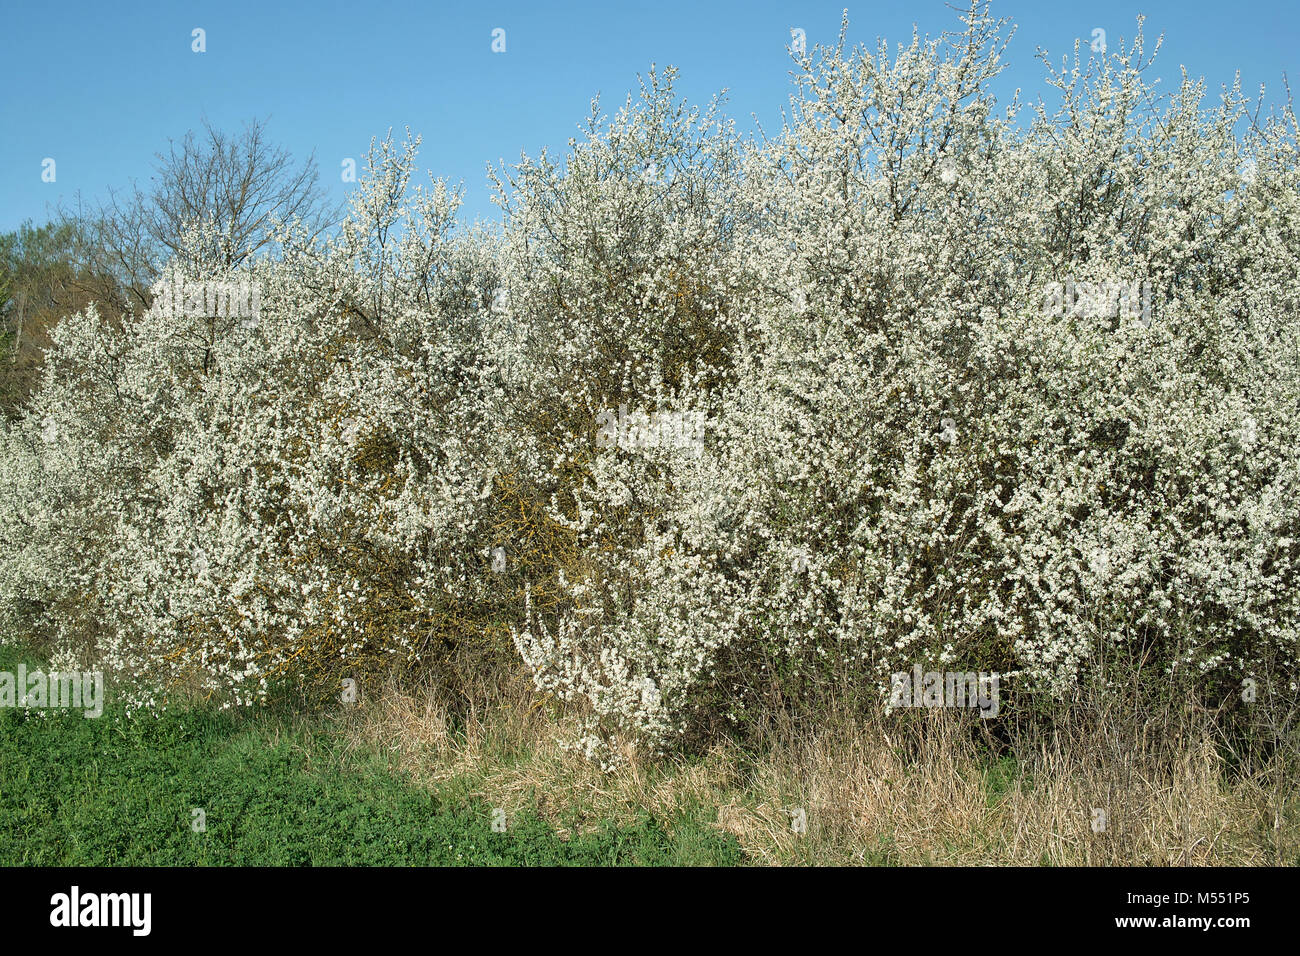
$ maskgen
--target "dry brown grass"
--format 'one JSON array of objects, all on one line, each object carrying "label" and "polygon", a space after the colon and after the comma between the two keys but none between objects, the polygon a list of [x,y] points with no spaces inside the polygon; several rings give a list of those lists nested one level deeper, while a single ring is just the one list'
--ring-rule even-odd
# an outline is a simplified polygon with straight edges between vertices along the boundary
[{"label": "dry brown grass", "polygon": [[419,781],[437,789],[477,799],[512,812],[528,808],[555,822],[562,832],[607,820],[630,822],[643,810],[663,819],[700,804],[727,786],[721,753],[692,761],[646,760],[630,750],[618,771],[606,774],[583,755],[563,746],[562,739],[571,739],[574,720],[533,695],[530,686],[518,680],[497,691],[458,720],[452,718],[448,708],[427,691],[405,692],[390,684],[377,699],[364,703],[354,711],[348,727],[352,747],[376,749]]},{"label": "dry brown grass", "polygon": [[[391,764],[439,791],[514,811],[531,808],[565,832],[596,827],[602,821],[630,822],[644,811],[665,820],[686,812],[709,820],[735,837],[754,863],[842,865],[873,863],[960,865],[1295,865],[1300,851],[1294,746],[1279,747],[1229,770],[1214,716],[1189,707],[1140,708],[1119,695],[1101,705],[1077,703],[1055,718],[1050,733],[1040,726],[1014,728],[1005,756],[995,759],[977,715],[938,709],[860,719],[841,713],[823,717],[811,728],[776,723],[748,749],[726,742],[697,757],[653,760],[628,752],[623,766],[609,774],[561,744],[574,719],[548,702],[539,702],[522,678],[492,692],[459,721],[429,692],[393,687],[354,710],[347,721],[351,746],[383,752]],[[793,831],[794,810],[803,809],[807,832]],[[1094,810],[1105,810],[1105,827],[1094,833]]]}]

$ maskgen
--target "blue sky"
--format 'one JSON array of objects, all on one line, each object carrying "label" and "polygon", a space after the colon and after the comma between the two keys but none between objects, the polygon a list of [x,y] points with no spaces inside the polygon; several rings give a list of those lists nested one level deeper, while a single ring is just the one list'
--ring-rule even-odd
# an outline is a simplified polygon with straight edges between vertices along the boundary
[{"label": "blue sky", "polygon": [[[348,195],[339,166],[349,156],[361,163],[371,138],[407,126],[424,136],[419,165],[466,187],[465,218],[496,218],[483,175],[486,164],[565,146],[598,91],[608,113],[617,108],[652,63],[679,67],[679,92],[699,103],[729,87],[728,112],[747,130],[753,113],[772,130],[788,97],[790,28],[803,28],[809,44],[835,41],[843,8],[848,7],[851,42],[908,41],[913,23],[932,35],[957,26],[956,14],[941,0],[800,2],[753,0],[661,0],[657,2],[376,2],[321,0],[301,4],[216,0],[129,3],[5,1],[0,51],[0,232],[29,219],[44,221],[53,205],[81,194],[92,200],[149,175],[153,154],[206,119],[231,131],[253,116],[268,120],[269,137],[301,158],[314,151],[326,186],[336,201]],[[1088,4],[995,0],[992,12],[1018,23],[1002,88],[1039,92],[1043,70],[1034,53],[1041,46],[1058,58],[1103,28],[1112,47],[1135,32],[1137,14],[1145,13],[1147,36],[1167,35],[1155,72],[1168,90],[1178,82],[1180,64],[1208,81],[1212,94],[1240,68],[1246,91],[1267,83],[1269,102],[1281,101],[1283,73],[1299,83],[1300,4],[1293,0],[1092,2]],[[492,53],[492,30],[505,29],[506,53]],[[192,52],[192,29],[206,31],[206,53]],[[42,182],[42,162],[55,159],[56,182]]]}]

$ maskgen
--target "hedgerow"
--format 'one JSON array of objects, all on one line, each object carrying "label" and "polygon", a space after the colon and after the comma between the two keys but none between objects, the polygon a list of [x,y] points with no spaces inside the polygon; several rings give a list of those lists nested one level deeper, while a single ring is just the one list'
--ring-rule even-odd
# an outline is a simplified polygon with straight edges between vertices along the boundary
[{"label": "hedgerow", "polygon": [[433,670],[450,686],[523,663],[540,689],[586,709],[586,751],[609,760],[612,741],[655,749],[837,687],[875,699],[912,664],[991,671],[1053,693],[1068,688],[1105,648],[1139,648],[1169,674],[1189,673],[1211,694],[1231,691],[1265,659],[1295,662],[1300,595],[1300,468],[1291,436],[1300,402],[1300,203],[1294,111],[1261,118],[1235,87],[1207,109],[1204,84],[1187,79],[1165,100],[1146,82],[1144,41],[1048,73],[1060,106],[998,106],[989,90],[1010,37],[1007,24],[972,6],[959,33],[874,51],[838,46],[794,53],[795,88],[783,130],[758,142],[740,138],[719,108],[691,109],[673,93],[674,72],[655,73],[611,120],[594,104],[587,130],[558,164],[544,154],[493,175],[505,222],[498,232],[456,226],[457,195],[443,183],[411,187],[417,141],[376,143],[349,215],[329,239],[284,224],[275,250],[234,271],[220,267],[222,235],[195,223],[168,275],[172,284],[255,286],[258,315],[71,316],[58,328],[42,386],[16,424],[0,424],[0,607],[10,632],[44,635],[60,660],[101,659],[145,706],[184,687],[234,705],[256,702],[279,680],[324,686],[397,667]]}]

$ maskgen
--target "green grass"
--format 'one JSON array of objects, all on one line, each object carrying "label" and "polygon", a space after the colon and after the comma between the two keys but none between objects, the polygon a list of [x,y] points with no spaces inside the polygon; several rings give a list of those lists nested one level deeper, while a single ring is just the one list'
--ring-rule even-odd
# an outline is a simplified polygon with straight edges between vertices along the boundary
[{"label": "green grass", "polygon": [[999,757],[989,756],[985,772],[985,787],[987,795],[987,805],[991,808],[995,807],[1005,795],[1012,791],[1017,782],[1028,784],[1028,779],[1014,757],[1007,755]]},{"label": "green grass", "polygon": [[[282,713],[243,715],[197,710],[129,715],[110,705],[98,720],[73,713],[0,710],[0,865],[271,865],[731,865],[744,862],[738,846],[697,819],[684,818],[666,822],[643,817],[634,827],[604,827],[566,841],[536,815],[511,818],[504,833],[493,832],[491,807],[442,799],[388,770],[376,755],[344,754],[327,718],[304,718]],[[20,659],[33,666],[33,658],[0,648],[0,670],[15,670]],[[193,831],[195,809],[204,810],[206,832]]]}]

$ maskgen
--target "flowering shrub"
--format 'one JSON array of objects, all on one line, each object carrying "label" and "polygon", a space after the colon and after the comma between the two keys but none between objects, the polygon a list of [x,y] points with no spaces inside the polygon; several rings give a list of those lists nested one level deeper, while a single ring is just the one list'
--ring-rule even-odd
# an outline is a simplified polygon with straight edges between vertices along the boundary
[{"label": "flowering shrub", "polygon": [[[689,110],[673,96],[671,72],[651,73],[640,97],[606,122],[594,103],[588,133],[559,166],[542,154],[494,177],[506,223],[501,233],[454,230],[456,198],[444,185],[410,188],[416,143],[377,145],[349,216],[326,241],[285,224],[276,254],[223,273],[211,227],[194,226],[167,282],[257,285],[257,318],[154,311],[136,320],[77,314],[60,325],[43,386],[19,421],[0,428],[0,608],[7,629],[44,633],[64,654],[101,656],[143,705],[187,685],[236,704],[259,700],[271,684],[419,664],[454,678],[466,648],[517,652],[540,688],[585,708],[588,753],[603,753],[612,736],[654,748],[823,688],[851,688],[885,701],[894,671],[985,670],[1053,691],[1067,686],[1106,648],[1140,647],[1165,669],[1195,672],[1210,691],[1241,681],[1264,656],[1295,660],[1300,604],[1300,465],[1291,445],[1300,399],[1300,198],[1292,111],[1236,134],[1247,105],[1235,89],[1210,111],[1193,81],[1160,106],[1142,77],[1144,43],[1051,75],[1061,107],[998,111],[988,90],[1007,42],[1005,24],[973,8],[961,33],[888,52],[837,48],[795,52],[796,92],[784,130],[759,145],[740,140],[717,108]],[[1090,290],[1088,308],[1061,300],[1065,287]]]},{"label": "flowering shrub", "polygon": [[495,275],[487,245],[450,238],[456,200],[440,183],[428,190],[406,189],[415,143],[400,155],[389,142],[373,151],[371,173],[335,239],[308,243],[286,226],[279,256],[260,261],[244,276],[217,274],[205,252],[220,243],[197,227],[161,287],[255,283],[260,293],[257,316],[154,308],[136,321],[107,322],[91,311],[61,324],[43,390],[25,419],[4,430],[4,607],[12,626],[30,628],[104,657],[137,703],[153,703],[178,684],[239,704],[258,699],[276,678],[337,677],[434,653],[493,602],[482,570],[488,561],[494,396],[480,322]]},{"label": "flowering shrub", "polygon": [[[1018,129],[1014,110],[998,118],[984,84],[999,71],[1000,25],[976,13],[953,43],[916,41],[893,59],[838,49],[801,57],[797,106],[780,139],[747,153],[732,213],[743,228],[721,270],[747,292],[717,311],[740,317],[724,387],[701,398],[711,415],[702,456],[663,455],[655,472],[638,473],[646,457],[601,451],[584,492],[587,571],[571,580],[558,614],[533,608],[516,641],[542,687],[591,702],[593,751],[608,731],[662,741],[818,686],[888,687],[890,675],[918,664],[994,669],[1046,689],[1060,689],[1106,646],[1145,646],[1165,668],[1191,668],[1218,682],[1238,680],[1269,650],[1296,658],[1297,466],[1286,442],[1296,406],[1296,184],[1294,115],[1237,141],[1231,134],[1244,106],[1235,94],[1207,116],[1191,83],[1164,113],[1151,108],[1140,73],[1143,40],[1089,71],[1055,76],[1063,107]],[[1077,278],[1096,287],[1153,289],[1152,321],[1133,309],[1046,309],[1043,288]],[[1267,238],[1258,232],[1264,221],[1289,224]],[[1256,157],[1253,179],[1238,172],[1247,156]]]}]

